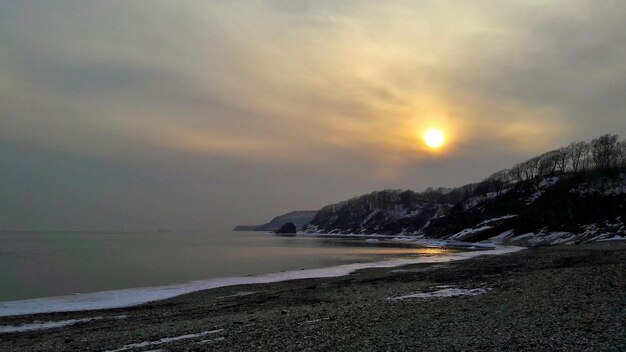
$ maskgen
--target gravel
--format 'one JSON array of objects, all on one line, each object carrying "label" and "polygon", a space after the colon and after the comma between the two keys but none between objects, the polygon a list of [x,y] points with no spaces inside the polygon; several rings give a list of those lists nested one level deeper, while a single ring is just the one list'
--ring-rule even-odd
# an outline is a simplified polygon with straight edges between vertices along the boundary
[{"label": "gravel", "polygon": [[[0,351],[98,351],[113,350],[148,342],[141,347],[129,347],[128,351],[160,350],[169,351],[409,351],[626,351],[626,241],[613,241],[591,244],[535,248],[501,256],[488,256],[440,265],[414,265],[399,269],[368,269],[340,278],[302,280],[258,285],[235,286],[198,292],[136,307],[86,312],[58,313],[0,318],[0,326],[89,318],[95,316],[104,318],[58,328],[16,333],[0,334]],[[453,292],[481,292],[475,295],[420,295],[441,290]],[[388,299],[412,295],[416,297],[399,300]],[[123,314],[125,319],[113,319]]]}]

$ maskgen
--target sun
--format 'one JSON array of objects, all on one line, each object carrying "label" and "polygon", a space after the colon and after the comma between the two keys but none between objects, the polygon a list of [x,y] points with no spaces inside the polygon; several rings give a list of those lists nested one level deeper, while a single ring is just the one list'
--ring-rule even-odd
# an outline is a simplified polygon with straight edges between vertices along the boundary
[{"label": "sun", "polygon": [[430,128],[432,129],[427,130],[425,134],[424,135],[424,140],[426,144],[427,145],[432,148],[439,148],[444,142],[445,138],[443,133],[441,130],[434,128]]}]

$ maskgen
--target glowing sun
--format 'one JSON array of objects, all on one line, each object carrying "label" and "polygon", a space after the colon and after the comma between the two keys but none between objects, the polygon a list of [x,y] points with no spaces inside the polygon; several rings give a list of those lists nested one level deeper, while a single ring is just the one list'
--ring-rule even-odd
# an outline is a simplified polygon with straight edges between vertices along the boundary
[{"label": "glowing sun", "polygon": [[441,146],[444,142],[445,138],[443,132],[438,129],[432,128],[428,130],[427,130],[425,134],[424,135],[424,140],[426,144],[427,145],[432,148],[437,148]]}]

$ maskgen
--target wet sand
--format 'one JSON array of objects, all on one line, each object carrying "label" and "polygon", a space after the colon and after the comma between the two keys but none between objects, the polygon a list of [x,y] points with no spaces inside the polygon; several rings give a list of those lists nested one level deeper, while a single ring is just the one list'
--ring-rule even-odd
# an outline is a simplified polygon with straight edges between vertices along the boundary
[{"label": "wet sand", "polygon": [[419,264],[396,268],[365,269],[344,277],[298,280],[266,284],[233,286],[197,292],[136,307],[67,313],[54,313],[0,318],[0,326],[62,322],[75,319],[74,324],[46,329],[0,334],[0,351],[98,351],[113,350],[136,351],[160,350],[169,351],[329,351],[457,351],[536,351],[543,350],[566,351],[622,351],[626,349],[626,241],[612,241],[584,245],[537,248],[498,256],[486,256],[442,264]]}]

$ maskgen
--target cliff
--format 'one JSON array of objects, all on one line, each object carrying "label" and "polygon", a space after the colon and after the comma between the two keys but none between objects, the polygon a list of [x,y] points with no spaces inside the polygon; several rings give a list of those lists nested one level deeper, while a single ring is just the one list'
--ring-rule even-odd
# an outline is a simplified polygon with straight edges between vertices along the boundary
[{"label": "cliff", "polygon": [[267,223],[260,225],[240,225],[235,227],[232,231],[265,231],[269,232],[274,231],[278,229],[282,226],[287,223],[293,223],[298,230],[308,223],[313,219],[317,212],[318,211],[294,211],[289,213],[278,216],[274,218]]},{"label": "cliff", "polygon": [[524,245],[539,245],[563,243],[579,243],[621,236],[626,237],[626,230],[623,222],[626,217],[626,172],[618,170],[594,171],[567,173],[537,178],[516,183],[497,191],[481,193],[476,192],[455,202],[449,193],[442,193],[438,199],[423,193],[391,190],[376,192],[322,208],[311,222],[302,230],[309,233],[362,234],[374,233],[393,236],[411,236],[452,241],[475,242],[484,241]]}]

